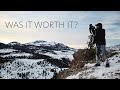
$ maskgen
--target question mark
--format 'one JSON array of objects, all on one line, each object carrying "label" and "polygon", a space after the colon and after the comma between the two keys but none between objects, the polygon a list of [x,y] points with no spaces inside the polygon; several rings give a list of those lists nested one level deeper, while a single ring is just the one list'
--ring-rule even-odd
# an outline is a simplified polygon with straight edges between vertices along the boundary
[{"label": "question mark", "polygon": [[76,22],[75,20],[75,29],[78,24],[77,20]]}]

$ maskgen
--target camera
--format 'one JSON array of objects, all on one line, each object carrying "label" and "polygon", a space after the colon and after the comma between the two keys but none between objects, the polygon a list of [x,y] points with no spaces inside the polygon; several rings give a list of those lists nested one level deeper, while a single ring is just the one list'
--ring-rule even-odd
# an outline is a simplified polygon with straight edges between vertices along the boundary
[{"label": "camera", "polygon": [[89,26],[90,29],[95,29],[95,25],[94,27],[91,23]]},{"label": "camera", "polygon": [[95,26],[94,27],[91,23],[89,26],[89,28],[90,34],[94,34]]}]

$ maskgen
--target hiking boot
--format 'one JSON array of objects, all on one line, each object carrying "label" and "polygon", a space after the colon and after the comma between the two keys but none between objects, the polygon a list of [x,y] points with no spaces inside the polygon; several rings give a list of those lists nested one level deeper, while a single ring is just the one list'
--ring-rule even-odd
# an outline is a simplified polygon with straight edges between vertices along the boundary
[{"label": "hiking boot", "polygon": [[100,64],[96,64],[94,65],[95,67],[100,66]]},{"label": "hiking boot", "polygon": [[107,65],[106,63],[106,67],[110,67],[110,66],[109,62]]}]

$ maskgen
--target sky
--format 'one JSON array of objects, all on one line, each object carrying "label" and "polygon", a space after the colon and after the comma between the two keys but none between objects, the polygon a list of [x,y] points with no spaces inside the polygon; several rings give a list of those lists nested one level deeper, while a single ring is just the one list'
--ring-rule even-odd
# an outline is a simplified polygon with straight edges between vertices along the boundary
[{"label": "sky", "polygon": [[[103,27],[106,31],[107,46],[113,45],[116,44],[120,44],[120,11],[0,11],[0,42],[4,43],[8,43],[14,41],[20,42],[21,43],[25,43],[32,42],[38,40],[52,41],[65,44],[66,45],[75,48],[83,48],[87,47],[88,36],[90,35],[89,32],[89,24],[93,24],[94,25],[97,23],[102,23],[103,25]],[[8,23],[12,24],[12,27],[8,26]],[[40,26],[37,26],[39,21],[40,24],[41,22]]]}]

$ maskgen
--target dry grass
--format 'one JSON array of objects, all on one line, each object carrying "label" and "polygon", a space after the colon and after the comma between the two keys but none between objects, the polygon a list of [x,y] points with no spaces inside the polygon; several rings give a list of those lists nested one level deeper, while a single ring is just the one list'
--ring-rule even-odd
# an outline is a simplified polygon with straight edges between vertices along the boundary
[{"label": "dry grass", "polygon": [[61,72],[57,75],[57,79],[63,79],[70,75],[80,71],[84,66],[85,64],[89,62],[89,63],[94,62],[95,62],[95,49],[81,49],[83,50],[79,50],[73,54],[74,59],[71,63],[70,67],[67,69]]}]

